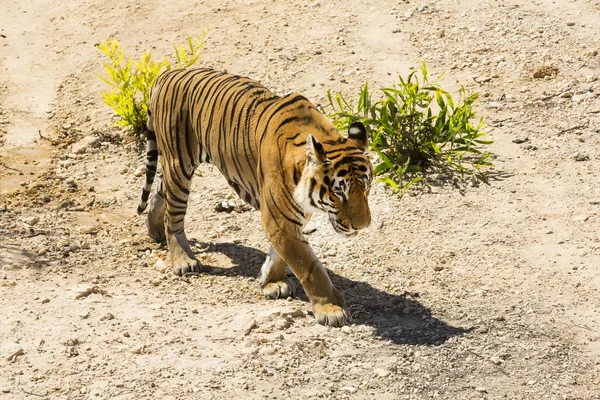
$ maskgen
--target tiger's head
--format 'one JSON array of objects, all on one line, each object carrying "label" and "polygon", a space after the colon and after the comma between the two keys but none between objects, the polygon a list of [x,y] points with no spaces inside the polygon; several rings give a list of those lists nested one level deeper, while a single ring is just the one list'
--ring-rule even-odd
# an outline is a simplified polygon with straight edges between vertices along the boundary
[{"label": "tiger's head", "polygon": [[330,221],[336,232],[350,236],[371,223],[371,217],[368,202],[368,197],[373,177],[373,167],[366,153],[368,146],[367,134],[364,125],[359,122],[355,122],[349,127],[347,139],[319,142],[313,135],[308,135],[306,142],[306,159],[302,176],[295,191],[296,200],[309,212],[316,213],[327,213]]}]

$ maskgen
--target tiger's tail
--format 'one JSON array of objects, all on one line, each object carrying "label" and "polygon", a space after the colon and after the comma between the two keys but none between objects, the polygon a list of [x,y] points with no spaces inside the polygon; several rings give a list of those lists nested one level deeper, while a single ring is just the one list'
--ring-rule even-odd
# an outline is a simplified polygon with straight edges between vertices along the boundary
[{"label": "tiger's tail", "polygon": [[146,133],[147,137],[146,168],[146,178],[142,192],[141,201],[137,209],[137,214],[140,215],[146,209],[148,200],[156,174],[158,161],[158,149],[156,135],[153,128],[152,119],[149,110],[148,115],[148,119]]}]

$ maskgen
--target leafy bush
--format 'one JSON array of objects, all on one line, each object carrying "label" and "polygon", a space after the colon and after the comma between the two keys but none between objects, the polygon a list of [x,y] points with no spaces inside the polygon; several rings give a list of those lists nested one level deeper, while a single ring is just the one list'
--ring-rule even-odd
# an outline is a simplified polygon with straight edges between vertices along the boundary
[{"label": "leafy bush", "polygon": [[[481,131],[484,124],[482,118],[473,126],[471,121],[476,115],[472,108],[473,103],[478,99],[478,93],[469,94],[463,86],[460,90],[460,97],[456,103],[449,93],[429,82],[425,62],[421,67],[421,81],[414,71],[409,74],[406,80],[402,78],[390,88],[382,88],[383,99],[373,101],[373,92],[369,91],[368,82],[361,89],[356,108],[338,93],[334,96],[328,91],[329,102],[334,111],[330,116],[338,128],[345,130],[353,122],[359,120],[367,127],[371,137],[371,148],[378,155],[380,162],[375,168],[374,172],[378,179],[399,192],[403,192],[414,183],[422,178],[421,172],[427,167],[436,167],[462,173],[469,172],[486,182],[486,176],[480,167],[492,165],[488,160],[490,153],[481,151],[481,145],[493,143],[481,139],[486,133]],[[405,183],[406,172],[414,172],[412,179]]]},{"label": "leafy bush", "polygon": [[[116,38],[108,38],[97,47],[111,60],[104,65],[108,77],[99,76],[104,82],[110,86],[110,91],[102,91],[103,101],[112,108],[118,117],[117,124],[130,130],[138,138],[145,130],[146,126],[149,91],[154,81],[163,71],[171,68],[170,61],[166,58],[158,62],[153,60],[150,51],[144,51],[140,60],[134,63],[130,55],[124,64],[125,52]],[[193,65],[199,58],[206,36],[205,31],[200,39],[187,37],[188,51],[182,45],[174,46],[178,68],[187,68]]]}]

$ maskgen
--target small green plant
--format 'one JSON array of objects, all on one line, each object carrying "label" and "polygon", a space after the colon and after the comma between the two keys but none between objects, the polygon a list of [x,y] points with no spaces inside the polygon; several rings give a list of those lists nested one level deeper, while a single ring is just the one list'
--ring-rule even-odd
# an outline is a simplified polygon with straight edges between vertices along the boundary
[{"label": "small green plant", "polygon": [[[481,168],[492,164],[488,161],[490,153],[481,151],[480,146],[492,143],[481,138],[487,133],[480,131],[484,125],[482,118],[474,125],[470,122],[476,115],[472,108],[473,103],[478,99],[478,93],[468,94],[464,87],[460,89],[460,97],[456,103],[450,94],[428,81],[426,65],[422,63],[420,80],[415,71],[411,72],[406,79],[399,77],[399,82],[390,88],[381,88],[383,98],[375,101],[367,83],[361,89],[356,108],[339,93],[334,95],[328,90],[328,99],[333,112],[330,116],[339,129],[346,129],[353,122],[359,120],[367,127],[371,137],[371,148],[377,154],[380,161],[376,166],[374,172],[378,179],[394,189],[402,193],[422,178],[421,174],[424,168],[431,167],[449,168],[453,172],[457,171],[463,174],[470,171],[474,176],[486,181],[486,177]],[[412,173],[412,179],[405,182],[406,173]]]},{"label": "small green plant", "polygon": [[[171,68],[170,61],[166,57],[161,61],[154,61],[149,51],[144,51],[139,61],[134,62],[130,55],[125,63],[125,51],[116,38],[108,38],[98,46],[100,51],[109,58],[109,62],[103,64],[108,77],[98,75],[104,82],[110,86],[110,91],[102,91],[103,100],[118,116],[117,124],[130,130],[133,135],[139,138],[146,128],[149,91],[154,81],[162,72]],[[186,37],[188,47],[187,51],[182,45],[174,46],[177,68],[187,68],[195,64],[199,57],[206,38],[206,31],[201,38],[194,38]]]}]

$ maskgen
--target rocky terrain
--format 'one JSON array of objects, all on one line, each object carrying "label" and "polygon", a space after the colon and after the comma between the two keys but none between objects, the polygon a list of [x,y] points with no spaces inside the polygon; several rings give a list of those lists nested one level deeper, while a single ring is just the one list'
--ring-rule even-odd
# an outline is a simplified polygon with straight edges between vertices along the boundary
[{"label": "rocky terrain", "polygon": [[[265,0],[173,2],[9,0],[0,18],[0,366],[0,399],[187,399],[274,398],[309,399],[600,399],[600,146],[600,2],[595,0],[543,1],[506,0],[413,2],[405,1],[358,2],[331,0],[274,2]],[[268,247],[257,213],[242,206],[217,170],[202,165],[195,176],[186,228],[199,259],[212,272],[184,279],[172,275],[165,248],[147,239],[143,218],[135,214],[142,183],[142,145],[112,125],[113,114],[100,97],[103,58],[95,45],[113,34],[136,57],[147,48],[158,58],[172,54],[172,44],[183,43],[186,34],[199,36],[205,28],[209,32],[200,64],[256,78],[280,94],[295,90],[324,106],[328,89],[354,97],[365,80],[372,88],[388,86],[426,60],[432,77],[444,74],[439,84],[456,94],[461,85],[481,94],[475,108],[487,123],[494,166],[488,170],[489,184],[431,173],[402,199],[378,183],[371,192],[372,225],[352,239],[337,237],[325,217],[313,219],[308,239],[348,302],[354,323],[338,330],[317,325],[303,292],[295,299],[269,301],[262,298],[256,278]],[[215,211],[224,202],[233,212]]]}]

